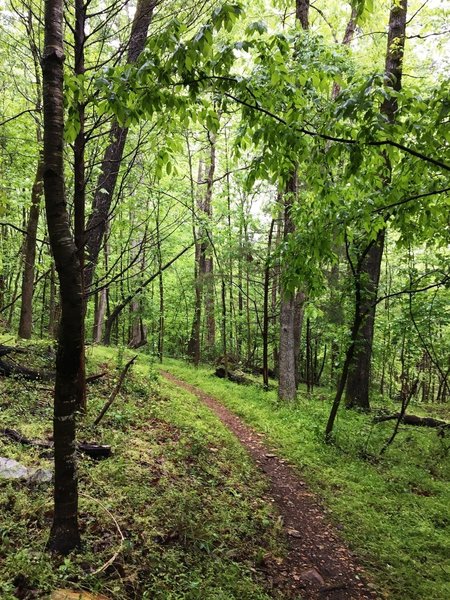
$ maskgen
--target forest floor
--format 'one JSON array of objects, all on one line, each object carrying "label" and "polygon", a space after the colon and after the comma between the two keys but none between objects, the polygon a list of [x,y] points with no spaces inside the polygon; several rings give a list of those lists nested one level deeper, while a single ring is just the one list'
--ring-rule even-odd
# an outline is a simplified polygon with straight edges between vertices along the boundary
[{"label": "forest floor", "polygon": [[[98,461],[79,455],[80,517],[83,547],[66,558],[50,557],[45,550],[52,514],[52,483],[33,484],[0,479],[0,599],[5,600],[47,600],[55,589],[85,590],[111,600],[277,600],[314,598],[315,590],[304,588],[305,569],[324,587],[342,580],[347,572],[359,574],[357,561],[375,584],[378,598],[394,600],[446,600],[450,596],[448,560],[450,507],[448,481],[449,437],[439,437],[434,430],[402,427],[395,442],[382,458],[378,453],[392,430],[392,422],[373,426],[371,416],[345,410],[339,415],[334,445],[323,444],[323,429],[330,406],[329,392],[319,388],[310,398],[301,389],[297,405],[287,407],[277,404],[275,389],[264,393],[260,385],[239,386],[212,376],[213,368],[204,366],[195,369],[181,361],[168,359],[161,367],[142,351],[126,379],[122,390],[97,428],[93,424],[131,352],[122,348],[90,347],[87,352],[88,374],[106,372],[105,376],[89,386],[87,414],[79,420],[79,439],[112,445],[112,457]],[[0,428],[13,428],[31,439],[48,440],[52,429],[52,382],[32,382],[0,378]],[[284,481],[303,497],[304,507],[311,507],[306,526],[318,519],[323,541],[309,541],[308,559],[299,546],[307,528],[284,514],[279,505],[290,499],[282,490],[278,499],[270,483],[278,468],[287,473]],[[225,423],[192,392],[159,376],[159,368],[202,390],[239,418],[244,437],[250,431],[260,467]],[[0,436],[0,456],[16,460],[27,467],[52,468],[52,451],[19,444]],[[17,358],[30,367],[52,366],[55,354],[51,342],[21,344],[28,354]],[[341,549],[340,537],[358,560],[344,550],[347,570],[336,578],[324,569],[325,552],[335,561],[334,553]],[[449,419],[442,405],[430,413],[429,407],[414,406],[414,411]],[[302,560],[300,564],[289,563],[294,553]],[[327,591],[344,593],[346,588]]]},{"label": "forest floor", "polygon": [[256,432],[214,398],[197,387],[188,384],[165,371],[160,372],[170,382],[189,391],[196,396],[217,415],[220,420],[233,432],[269,481],[269,496],[281,518],[286,533],[288,552],[282,563],[278,565],[275,577],[278,589],[285,589],[286,596],[298,595],[306,599],[316,599],[351,600],[376,598],[376,593],[364,581],[362,570],[351,552],[342,542],[327,518],[316,496],[285,461],[279,458],[265,442],[263,435]]},{"label": "forest floor", "polygon": [[[274,381],[269,392],[264,392],[259,381],[245,387],[213,376],[213,367],[204,364],[196,369],[180,360],[166,359],[161,369],[184,381],[201,389],[203,393],[212,396],[264,438],[270,450],[291,465],[299,476],[319,498],[327,516],[375,583],[378,596],[398,600],[447,600],[450,596],[450,488],[449,433],[428,428],[401,426],[394,442],[384,454],[379,454],[395,427],[393,422],[373,424],[373,415],[398,411],[398,405],[384,398],[373,398],[373,413],[339,410],[333,444],[324,444],[324,432],[333,396],[332,391],[322,387],[316,388],[310,396],[303,387],[299,391],[297,402],[289,405],[279,404]],[[410,413],[450,420],[450,407],[443,405],[430,405],[414,402],[410,407]]]}]

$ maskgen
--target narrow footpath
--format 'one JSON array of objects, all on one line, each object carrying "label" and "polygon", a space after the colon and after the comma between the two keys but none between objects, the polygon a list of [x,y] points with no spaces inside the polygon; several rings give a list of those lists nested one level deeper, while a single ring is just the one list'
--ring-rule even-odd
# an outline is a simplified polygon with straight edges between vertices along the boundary
[{"label": "narrow footpath", "polygon": [[283,593],[286,598],[300,598],[304,600],[370,600],[377,598],[377,594],[365,580],[362,570],[353,554],[340,538],[334,527],[328,522],[324,510],[315,494],[310,491],[305,483],[293,469],[281,459],[265,444],[264,437],[245,424],[234,414],[202,390],[179,379],[167,372],[161,371],[162,376],[171,383],[184,389],[195,395],[218,416],[221,421],[229,428],[247,450],[254,461],[265,475],[269,484],[269,499],[274,505],[281,518],[286,533],[288,552],[281,565],[271,565],[269,569],[274,588]]}]

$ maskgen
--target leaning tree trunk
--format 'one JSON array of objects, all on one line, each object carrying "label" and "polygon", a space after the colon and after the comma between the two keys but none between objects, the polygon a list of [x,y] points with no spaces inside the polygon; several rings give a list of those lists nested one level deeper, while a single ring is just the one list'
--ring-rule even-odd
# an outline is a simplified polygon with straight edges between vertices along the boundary
[{"label": "leaning tree trunk", "polygon": [[53,429],[54,443],[55,478],[54,497],[54,517],[48,544],[50,550],[66,554],[81,544],[78,523],[78,484],[75,447],[78,376],[82,354],[82,329],[83,313],[81,273],[77,250],[71,230],[65,196],[63,146],[64,129],[63,66],[64,57],[63,40],[63,0],[45,0],[45,41],[43,59],[44,155],[44,170],[43,175],[46,212],[50,242],[60,283],[61,305],[61,318],[59,330],[56,364]]},{"label": "leaning tree trunk", "polygon": [[[107,225],[114,192],[116,185],[128,131],[127,127],[121,127],[115,120],[110,129],[109,142],[104,155],[93,201],[92,212],[87,222],[85,241],[88,260],[84,273],[84,286],[87,293],[92,283],[93,276]],[[135,63],[145,47],[149,27],[153,17],[153,12],[158,0],[138,0],[129,42],[127,59],[128,63]]]},{"label": "leaning tree trunk", "polygon": [[[385,230],[379,233],[376,244],[372,246],[367,257],[365,270],[363,274],[367,283],[363,292],[365,312],[365,317],[356,342],[353,359],[350,365],[346,391],[346,407],[357,407],[366,410],[370,408],[369,394],[371,365],[376,307],[375,301],[377,294],[384,246]],[[391,7],[389,22],[388,40],[385,69],[385,77],[387,84],[396,92],[401,91],[407,8],[407,0],[396,0]],[[384,101],[381,107],[381,113],[386,116],[391,125],[395,121],[398,108],[397,96],[393,95]],[[383,186],[387,186],[391,180],[389,159],[385,153],[385,159],[387,174],[383,180]]]}]

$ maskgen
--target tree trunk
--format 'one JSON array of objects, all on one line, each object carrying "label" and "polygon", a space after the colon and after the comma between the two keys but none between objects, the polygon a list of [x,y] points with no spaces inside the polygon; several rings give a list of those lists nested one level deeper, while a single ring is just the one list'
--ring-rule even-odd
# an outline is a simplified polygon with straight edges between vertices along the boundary
[{"label": "tree trunk", "polygon": [[40,209],[40,205],[43,189],[42,176],[43,178],[43,164],[42,157],[40,156],[37,167],[34,183],[32,189],[32,200],[27,227],[27,232],[24,247],[24,262],[22,282],[21,309],[18,334],[21,338],[30,339],[32,334],[32,319],[33,315],[32,306],[32,301],[34,290],[34,282],[36,251],[36,240]]},{"label": "tree trunk", "polygon": [[[85,114],[84,99],[77,102],[77,106],[79,125],[79,131],[74,143],[74,238],[78,253],[80,268],[82,294],[84,298],[84,254],[85,232]],[[85,71],[84,51],[85,37],[86,6],[84,0],[75,0],[74,57],[75,61],[74,68],[74,74],[83,78]],[[84,317],[82,323],[82,353],[78,379],[78,402],[81,410],[86,412],[85,355],[84,351],[85,331]],[[85,313],[83,308],[83,318]]]},{"label": "tree trunk", "polygon": [[64,131],[63,66],[64,57],[63,42],[63,0],[45,0],[45,42],[42,62],[43,72],[44,146],[44,171],[43,176],[47,219],[50,242],[60,283],[61,303],[61,315],[56,363],[53,430],[55,471],[54,504],[54,517],[47,548],[60,553],[67,554],[81,543],[78,525],[78,482],[76,460],[76,412],[78,405],[78,377],[83,350],[82,339],[83,303],[80,265],[76,246],[71,232],[65,196],[63,147]]},{"label": "tree trunk", "polygon": [[[280,323],[279,364],[279,378],[278,395],[281,401],[293,401],[296,397],[296,359],[295,352],[296,348],[295,339],[295,298],[292,292],[287,291],[281,284]],[[294,227],[291,216],[292,205],[297,193],[297,175],[295,172],[291,177],[284,200],[284,230],[283,235],[285,242],[294,230]]]},{"label": "tree trunk", "polygon": [[[104,155],[93,201],[92,212],[88,220],[86,231],[86,249],[88,256],[88,263],[84,272],[84,282],[85,290],[88,291],[92,283],[94,273],[108,220],[128,131],[126,127],[121,127],[115,120],[111,127],[108,146]],[[153,17],[153,12],[158,0],[138,0],[129,41],[127,63],[135,63],[137,59],[144,49],[149,27]]]},{"label": "tree trunk", "polygon": [[[376,309],[374,301],[377,295],[384,246],[385,230],[379,232],[376,244],[372,245],[366,260],[363,276],[366,280],[362,305],[364,311],[370,305],[356,341],[354,357],[350,366],[346,394],[346,407],[356,407],[366,410],[370,408],[369,394],[370,382],[370,371]],[[407,0],[396,0],[392,4],[390,13],[385,71],[385,78],[389,87],[396,92],[400,91],[401,87],[407,11]],[[385,99],[381,107],[381,113],[385,115],[390,123],[394,123],[398,107],[396,95],[392,95]],[[387,186],[390,182],[390,164],[387,154],[385,158],[387,173],[382,184]]]},{"label": "tree trunk", "polygon": [[369,251],[363,266],[362,277],[362,301],[360,309],[364,315],[355,344],[355,350],[348,374],[345,403],[348,408],[356,407],[365,410],[370,410],[370,383],[371,361],[376,307],[375,303],[378,289],[385,235],[385,230],[381,230],[376,241]]},{"label": "tree trunk", "polygon": [[262,334],[263,340],[263,365],[262,369],[263,373],[263,387],[266,392],[269,388],[269,378],[268,355],[269,322],[269,296],[270,274],[270,266],[272,242],[273,233],[275,221],[272,219],[269,231],[266,262],[264,274],[263,299],[263,329]]},{"label": "tree trunk", "polygon": [[302,291],[297,291],[294,302],[294,347],[295,369],[295,374],[296,388],[298,388],[300,380],[300,366],[301,344],[302,329],[303,323],[305,295]]},{"label": "tree trunk", "polygon": [[[204,265],[204,273],[199,275],[204,277],[205,312],[206,326],[206,350],[210,357],[213,356],[215,348],[215,334],[216,330],[215,317],[215,300],[214,295],[215,291],[214,282],[214,266],[212,250],[211,231],[209,225],[204,233],[208,237],[205,239],[204,256],[204,262],[200,263]],[[209,165],[206,182],[206,189],[203,204],[203,212],[207,219],[211,221],[212,215],[212,196],[214,176],[216,164],[215,145],[215,136],[208,134],[210,145]]]}]

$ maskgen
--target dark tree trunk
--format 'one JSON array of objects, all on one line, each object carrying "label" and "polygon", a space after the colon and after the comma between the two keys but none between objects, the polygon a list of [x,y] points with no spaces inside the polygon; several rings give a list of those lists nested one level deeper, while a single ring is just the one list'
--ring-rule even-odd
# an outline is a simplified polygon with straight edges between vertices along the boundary
[{"label": "dark tree trunk", "polygon": [[[194,181],[191,154],[189,150],[189,160],[191,187],[192,215],[193,215],[192,230],[195,248],[194,263],[195,301],[194,306],[194,313],[190,337],[188,342],[187,353],[191,358],[195,366],[199,366],[201,358],[201,328],[202,310],[203,288],[203,278],[201,275],[204,271],[204,251],[200,239],[202,232],[197,232],[195,215],[197,210],[202,210],[202,204],[199,195],[199,191],[194,189]],[[201,181],[203,174],[203,163],[200,159],[198,169],[198,178],[197,183]],[[196,191],[197,193],[197,202],[196,199]]]},{"label": "dark tree trunk", "polygon": [[309,10],[310,0],[296,0],[296,18],[300,23],[302,28],[306,31],[309,27]]},{"label": "dark tree trunk", "polygon": [[[78,254],[78,258],[80,266],[82,293],[84,298],[84,254],[85,232],[85,109],[84,100],[77,105],[79,125],[79,131],[74,143],[74,236]],[[75,21],[74,50],[75,58],[74,71],[76,75],[82,77],[85,72],[84,50],[85,36],[86,6],[84,0],[75,0]],[[78,401],[81,411],[86,411],[85,356],[84,352],[85,326],[83,318],[82,327],[82,354],[78,379]],[[83,317],[85,312],[83,308]]]},{"label": "dark tree trunk", "polygon": [[263,329],[262,334],[263,340],[263,365],[262,369],[264,390],[267,391],[269,388],[269,368],[268,364],[269,328],[269,298],[270,270],[271,266],[270,264],[271,256],[272,240],[275,221],[272,219],[269,231],[267,250],[267,255],[264,276],[263,299]]},{"label": "dark tree trunk", "polygon": [[[376,308],[374,301],[377,295],[384,246],[385,230],[379,232],[376,244],[372,245],[366,260],[362,283],[364,287],[362,305],[364,311],[366,315],[356,341],[354,356],[349,371],[346,394],[346,407],[356,407],[366,410],[370,408],[369,394],[370,382],[370,371]],[[392,2],[390,14],[385,69],[385,77],[388,85],[396,92],[401,91],[407,8],[407,0],[401,0]],[[385,99],[381,107],[381,111],[387,118],[390,123],[394,123],[398,107],[396,95],[392,95]],[[388,157],[385,155],[386,170],[387,174],[384,178],[383,184],[388,185],[390,181],[390,166]],[[364,286],[364,277],[367,282]],[[372,306],[366,310],[368,305]]]},{"label": "dark tree trunk", "polygon": [[[36,252],[36,240],[39,218],[40,206],[43,190],[43,180],[42,131],[39,123],[36,129],[36,139],[39,149],[39,156],[31,196],[31,205],[28,219],[26,236],[23,255],[24,262],[23,269],[21,297],[21,308],[18,335],[25,339],[31,339],[33,324],[33,309],[32,302],[34,291],[34,283]],[[39,52],[34,35],[33,11],[29,7],[26,22],[26,26],[31,53],[33,58],[37,98],[35,107],[37,114],[42,112],[42,85],[39,58]]]},{"label": "dark tree trunk", "polygon": [[32,301],[34,290],[34,282],[36,251],[36,239],[38,226],[40,207],[40,203],[42,195],[43,187],[42,179],[43,175],[43,163],[41,155],[38,162],[34,183],[32,190],[32,202],[29,214],[26,237],[24,245],[24,262],[22,282],[21,309],[18,335],[25,339],[30,339],[32,334],[32,324],[33,318]]},{"label": "dark tree trunk", "polygon": [[[128,131],[126,127],[121,127],[115,120],[111,127],[109,144],[105,152],[93,202],[92,212],[88,220],[86,231],[86,249],[88,256],[88,263],[84,272],[84,287],[88,291],[92,283],[94,271],[97,263],[108,220]],[[134,63],[142,52],[145,47],[148,31],[153,15],[157,0],[139,0],[137,6],[132,27],[128,49],[127,63]]]},{"label": "dark tree trunk", "polygon": [[370,384],[371,362],[376,307],[375,303],[377,295],[384,244],[385,230],[381,230],[376,241],[369,251],[363,266],[362,277],[362,302],[359,310],[365,315],[356,340],[353,358],[349,368],[346,391],[346,407],[351,408],[356,407],[365,410],[370,410]]},{"label": "dark tree trunk", "polygon": [[[295,336],[294,332],[295,328],[295,298],[293,293],[284,289],[283,285],[281,286],[280,319],[279,368],[279,378],[278,395],[281,401],[293,401],[296,397],[296,377]],[[284,230],[283,235],[285,242],[294,230],[294,227],[291,216],[292,205],[297,193],[297,175],[295,172],[291,177],[284,200]]]},{"label": "dark tree trunk", "polygon": [[76,460],[76,412],[78,405],[78,377],[83,350],[82,342],[83,303],[80,265],[76,246],[71,232],[65,196],[63,148],[64,132],[63,65],[64,58],[63,43],[63,0],[45,0],[45,44],[43,58],[44,158],[44,171],[43,175],[46,211],[50,242],[60,283],[61,303],[61,320],[59,329],[56,368],[53,429],[55,460],[54,515],[48,545],[49,550],[67,554],[81,543],[78,525],[78,482]]}]

